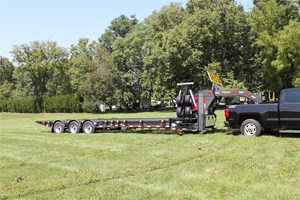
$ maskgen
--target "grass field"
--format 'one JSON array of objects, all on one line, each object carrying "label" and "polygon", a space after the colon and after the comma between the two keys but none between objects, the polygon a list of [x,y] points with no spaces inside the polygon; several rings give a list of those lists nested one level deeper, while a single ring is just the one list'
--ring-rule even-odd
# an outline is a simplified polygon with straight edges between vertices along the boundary
[{"label": "grass field", "polygon": [[0,113],[1,121],[0,174],[1,184],[0,199],[300,199],[300,144],[299,135],[283,135],[273,134],[255,138],[250,138],[228,131],[222,127],[223,111],[218,111],[219,119],[217,133],[179,135],[173,132],[123,132],[126,134],[110,131],[97,134],[56,134],[50,133],[50,129],[34,123],[35,120],[41,120],[62,118],[105,117],[174,117],[174,112],[151,112],[127,114],[24,114]]}]

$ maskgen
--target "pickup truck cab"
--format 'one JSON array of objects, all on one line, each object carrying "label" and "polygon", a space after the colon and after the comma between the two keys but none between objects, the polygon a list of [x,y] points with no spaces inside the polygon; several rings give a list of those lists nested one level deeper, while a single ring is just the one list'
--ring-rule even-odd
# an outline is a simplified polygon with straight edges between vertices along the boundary
[{"label": "pickup truck cab", "polygon": [[279,103],[263,103],[259,104],[237,105],[232,105],[228,106],[225,110],[225,118],[226,116],[225,126],[235,129],[240,128],[241,133],[247,136],[259,136],[264,131],[273,129],[278,130],[289,132],[297,132],[297,129],[300,133],[300,88],[292,88],[288,89],[282,89],[280,92]]}]

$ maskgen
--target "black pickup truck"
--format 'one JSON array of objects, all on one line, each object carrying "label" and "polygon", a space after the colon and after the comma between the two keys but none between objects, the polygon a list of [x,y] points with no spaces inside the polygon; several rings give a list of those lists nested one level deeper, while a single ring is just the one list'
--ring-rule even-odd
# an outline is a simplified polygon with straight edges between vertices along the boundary
[{"label": "black pickup truck", "polygon": [[259,104],[237,105],[232,105],[228,106],[225,110],[225,118],[226,116],[225,126],[235,129],[240,128],[242,134],[246,136],[259,136],[263,131],[275,129],[276,130],[280,130],[284,132],[296,132],[300,131],[300,88],[292,88],[288,89],[282,89],[280,93],[279,103],[263,103]]}]

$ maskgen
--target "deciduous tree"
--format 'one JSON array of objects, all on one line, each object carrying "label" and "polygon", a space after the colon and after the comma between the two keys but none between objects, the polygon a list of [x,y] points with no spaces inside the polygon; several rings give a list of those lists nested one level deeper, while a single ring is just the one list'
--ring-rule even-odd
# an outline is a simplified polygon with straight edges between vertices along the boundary
[{"label": "deciduous tree", "polygon": [[[42,99],[46,95],[67,94],[70,90],[70,86],[68,82],[67,69],[66,65],[68,57],[67,51],[63,48],[58,46],[56,42],[49,41],[45,42],[34,41],[29,44],[25,44],[18,46],[14,46],[12,53],[14,61],[18,64],[18,66],[15,71],[14,76],[16,80],[16,92],[17,96],[22,97],[33,97],[37,99]],[[41,109],[41,102],[42,101],[38,100],[38,108]]]}]

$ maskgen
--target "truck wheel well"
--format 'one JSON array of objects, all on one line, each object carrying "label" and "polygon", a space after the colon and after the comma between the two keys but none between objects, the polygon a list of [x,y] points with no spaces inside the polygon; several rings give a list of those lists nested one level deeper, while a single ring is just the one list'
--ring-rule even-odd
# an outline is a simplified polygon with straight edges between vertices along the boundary
[{"label": "truck wheel well", "polygon": [[239,118],[239,126],[240,124],[240,127],[244,120],[245,121],[247,119],[254,119],[258,121],[260,124],[261,122],[261,117],[259,115],[253,114],[249,114],[245,115],[241,115]]}]

